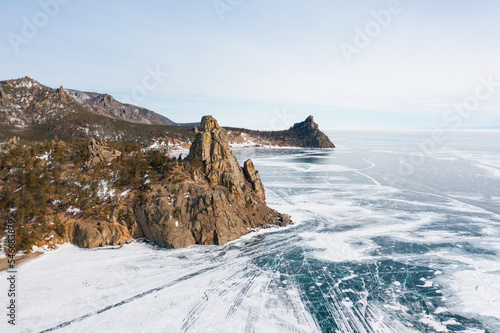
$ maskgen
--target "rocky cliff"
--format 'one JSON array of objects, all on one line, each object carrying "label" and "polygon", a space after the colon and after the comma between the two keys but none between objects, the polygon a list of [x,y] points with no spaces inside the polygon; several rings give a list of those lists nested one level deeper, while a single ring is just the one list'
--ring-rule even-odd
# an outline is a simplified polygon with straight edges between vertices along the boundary
[{"label": "rocky cliff", "polygon": [[[158,181],[148,182],[149,189],[139,200],[132,199],[115,208],[110,221],[106,222],[73,219],[66,225],[71,241],[81,247],[94,247],[108,245],[120,245],[128,242],[133,238],[144,237],[149,240],[175,248],[187,247],[194,244],[221,245],[244,235],[256,228],[263,228],[273,226],[287,226],[290,221],[289,217],[281,214],[266,205],[264,187],[252,161],[247,159],[242,168],[229,148],[226,130],[218,125],[217,121],[212,116],[205,116],[187,157],[175,164],[170,176]],[[90,153],[86,166],[91,160],[94,167],[102,162],[96,160],[95,154]],[[122,220],[118,216],[118,210],[126,210],[127,219]],[[93,152],[99,144],[92,140],[88,150]]]},{"label": "rocky cliff", "polygon": [[295,124],[287,130],[279,131],[259,131],[235,128],[230,128],[233,138],[244,135],[248,138],[263,145],[284,146],[288,146],[310,148],[335,148],[335,146],[330,140],[328,136],[320,130],[318,125],[314,120],[313,116],[309,116],[304,121]]},{"label": "rocky cliff", "polygon": [[318,124],[314,120],[313,116],[308,116],[305,121],[298,123],[294,124],[289,130],[293,135],[300,142],[302,147],[323,148],[335,148],[335,146],[330,140],[327,135],[322,132],[319,128]]},{"label": "rocky cliff", "polygon": [[256,228],[274,225],[287,225],[289,218],[266,206],[263,186],[258,173],[250,160],[241,167],[229,148],[226,130],[220,127],[212,116],[204,116],[200,128],[192,145],[186,162],[190,169],[190,180],[164,182],[154,187],[153,192],[160,190],[160,195],[149,198],[145,204],[134,206],[134,214],[146,238],[175,248],[189,246],[195,244],[224,244],[241,236]]}]

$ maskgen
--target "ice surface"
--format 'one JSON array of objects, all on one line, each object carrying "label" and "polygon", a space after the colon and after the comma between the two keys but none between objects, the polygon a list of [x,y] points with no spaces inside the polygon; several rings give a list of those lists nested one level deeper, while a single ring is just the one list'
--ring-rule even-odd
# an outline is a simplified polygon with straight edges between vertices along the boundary
[{"label": "ice surface", "polygon": [[21,331],[40,331],[52,329],[63,332],[81,332],[94,331],[119,332],[136,330],[157,332],[208,331],[240,332],[248,329],[270,332],[296,331],[311,332],[317,331],[316,324],[300,299],[300,294],[294,285],[272,286],[277,279],[272,269],[263,270],[253,265],[249,258],[238,255],[244,248],[237,247],[228,254],[223,254],[228,250],[215,247],[193,247],[189,249],[175,251],[144,244],[133,244],[117,249],[84,250],[68,245],[59,250],[45,255],[22,266],[19,272],[21,279],[19,301],[19,306],[22,310]]},{"label": "ice surface", "polygon": [[[240,162],[252,157],[265,185],[267,201],[273,208],[291,215],[295,225],[282,229],[272,229],[250,234],[224,246],[196,246],[186,249],[174,250],[147,243],[134,243],[123,247],[87,250],[68,245],[26,263],[19,268],[20,331],[89,332],[448,332],[500,332],[500,180],[494,169],[498,163],[498,152],[494,144],[500,140],[500,133],[447,133],[448,141],[440,145],[418,165],[412,165],[409,156],[421,153],[420,144],[429,138],[429,133],[357,133],[343,132],[332,137],[339,148],[334,151],[307,149],[244,149],[234,151]],[[400,165],[413,166],[411,175],[400,174]],[[0,288],[5,288],[5,271],[0,276]]]}]

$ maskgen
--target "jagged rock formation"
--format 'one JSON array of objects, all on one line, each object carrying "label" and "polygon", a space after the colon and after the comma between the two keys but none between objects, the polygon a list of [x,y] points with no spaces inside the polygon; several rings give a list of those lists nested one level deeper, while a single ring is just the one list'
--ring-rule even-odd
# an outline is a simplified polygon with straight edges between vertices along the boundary
[{"label": "jagged rock formation", "polygon": [[92,138],[88,147],[89,157],[84,166],[87,170],[93,168],[100,163],[102,163],[105,161],[104,148],[105,148],[103,144],[99,142]]},{"label": "jagged rock formation", "polygon": [[254,190],[261,200],[265,201],[265,194],[264,187],[261,181],[259,173],[255,170],[255,166],[251,160],[247,160],[244,164],[244,172],[248,180],[252,185],[253,190]]},{"label": "jagged rock formation", "polygon": [[[0,204],[3,208],[0,212],[6,218],[13,216],[20,219],[27,230],[23,245],[28,249],[30,243],[39,246],[52,246],[69,240],[80,247],[92,247],[123,244],[134,238],[145,237],[150,240],[175,248],[199,244],[224,244],[257,228],[279,225],[286,226],[290,221],[288,216],[280,214],[266,205],[264,188],[260,176],[251,160],[246,161],[242,168],[229,148],[226,130],[220,127],[213,117],[207,116],[203,119],[187,159],[177,159],[157,150],[142,150],[138,147],[118,146],[114,142],[108,146],[91,138],[84,145],[77,141],[46,141],[42,143],[31,143],[14,137],[1,146],[10,149],[16,146],[16,152],[9,163],[26,168],[9,167],[3,163],[0,169],[0,184],[6,187],[1,191]],[[38,161],[29,165],[28,160]],[[27,172],[31,177],[23,177]]]},{"label": "jagged rock formation", "polygon": [[[229,148],[226,130],[221,128],[213,117],[207,116],[202,119],[202,124],[186,160],[191,163],[191,169],[197,174],[196,181],[188,180],[164,183],[158,187],[167,193],[149,201],[143,205],[135,205],[134,212],[137,222],[146,238],[175,248],[189,246],[195,244],[224,244],[245,234],[254,228],[276,225],[287,225],[290,219],[268,207],[265,202],[264,189],[259,175],[251,161],[247,161],[242,169]],[[193,170],[199,162],[200,169]]]},{"label": "jagged rock formation", "polygon": [[205,167],[205,172],[211,185],[223,185],[230,189],[231,192],[240,192],[245,182],[245,178],[242,170],[233,154],[231,153],[227,137],[227,131],[219,126],[217,120],[210,116],[205,116],[202,120],[199,130],[191,147],[187,160],[190,161],[196,158],[203,162]]},{"label": "jagged rock formation", "polygon": [[255,169],[253,162],[247,159],[242,170],[237,160],[230,150],[227,133],[225,129],[219,126],[217,120],[210,116],[205,116],[202,120],[200,128],[192,145],[187,160],[199,159],[205,165],[205,172],[211,185],[222,185],[228,188],[232,192],[241,193],[248,180],[254,191],[261,200],[265,202],[264,188],[261,181],[259,173]]},{"label": "jagged rock formation", "polygon": [[318,124],[314,122],[313,116],[309,116],[306,120],[300,123],[296,123],[289,129],[301,143],[303,147],[322,148],[335,148],[334,144],[330,140],[323,132],[319,130]]},{"label": "jagged rock formation", "polygon": [[1,88],[0,86],[0,99],[9,99],[10,97],[9,95],[4,92]]},{"label": "jagged rock formation", "polygon": [[[77,219],[72,216],[66,224],[68,237],[78,246],[88,248],[110,245],[122,245],[134,238],[144,237],[149,240],[175,248],[187,247],[195,244],[214,245],[221,245],[238,238],[257,228],[263,228],[275,225],[284,227],[290,223],[289,216],[280,214],[266,205],[264,187],[252,161],[247,159],[242,168],[230,150],[225,129],[219,126],[216,120],[210,116],[204,116],[187,158],[177,163],[169,178],[149,183],[150,191],[140,200],[134,197],[116,207],[109,221],[88,220],[84,217]],[[105,161],[104,145],[92,139],[88,148],[90,157],[84,165],[87,169]],[[126,209],[127,223],[117,218],[120,210],[123,214]]]},{"label": "jagged rock formation", "polygon": [[57,92],[62,101],[67,101],[68,96],[66,92],[63,87],[64,86],[60,86],[59,90],[58,88],[57,91]]}]

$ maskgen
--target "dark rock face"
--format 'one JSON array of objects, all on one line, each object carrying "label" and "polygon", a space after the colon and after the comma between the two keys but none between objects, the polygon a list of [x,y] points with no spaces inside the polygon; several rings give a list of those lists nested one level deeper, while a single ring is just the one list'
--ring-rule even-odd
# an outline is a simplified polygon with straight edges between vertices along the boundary
[{"label": "dark rock face", "polygon": [[173,248],[185,247],[195,244],[216,244],[221,245],[240,237],[255,228],[276,225],[288,224],[289,218],[268,207],[265,202],[264,188],[259,175],[251,161],[247,161],[242,169],[229,148],[226,131],[218,125],[217,121],[212,116],[205,116],[186,160],[193,166],[198,164],[202,166],[195,171],[190,180],[161,184],[164,194],[148,200],[146,204],[134,206],[134,211],[137,222],[146,238]]},{"label": "dark rock face", "polygon": [[291,127],[289,131],[293,133],[301,143],[301,146],[305,147],[318,148],[335,148],[335,146],[330,140],[319,128],[318,124],[314,122],[313,116],[309,116],[305,121],[295,124]]}]

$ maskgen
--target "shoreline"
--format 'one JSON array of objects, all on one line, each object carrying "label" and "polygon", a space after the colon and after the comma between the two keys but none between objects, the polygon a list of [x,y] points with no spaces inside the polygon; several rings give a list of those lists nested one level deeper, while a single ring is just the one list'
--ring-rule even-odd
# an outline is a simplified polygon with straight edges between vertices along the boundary
[{"label": "shoreline", "polygon": [[[44,254],[44,252],[30,252],[32,253],[24,254],[18,258],[15,259],[15,267],[17,268],[22,264],[30,260],[40,256]],[[0,261],[0,272],[2,272],[8,270],[9,266],[8,262],[9,258],[7,257],[5,258],[1,258]]]},{"label": "shoreline", "polygon": [[[15,267],[18,268],[20,265],[49,253],[57,251],[66,245],[71,245],[83,250],[101,250],[113,248],[121,248],[121,247],[136,243],[155,243],[160,245],[162,244],[153,241],[141,242],[141,238],[134,239],[133,237],[129,243],[119,246],[109,246],[90,248],[81,248],[74,244],[68,242],[60,245],[56,248],[49,251],[38,251],[25,254],[16,259]],[[183,248],[167,248],[173,250],[185,250],[192,247],[203,246],[217,246],[222,247],[235,244],[240,241],[244,241],[265,234],[273,233],[289,229],[294,227],[301,223],[290,223],[288,226],[282,227],[259,228],[250,230],[248,233],[223,245],[206,245],[196,244]],[[4,258],[0,258],[0,273],[8,270],[8,257]]]},{"label": "shoreline", "polygon": [[[295,223],[291,223],[288,227],[266,228],[259,228],[252,230],[250,230],[245,234],[240,237],[229,242],[226,244],[234,243],[246,239],[252,238],[258,235],[269,233],[273,233],[285,229],[289,228],[295,225]],[[257,144],[244,146],[246,145],[236,144],[230,147],[231,150],[254,149],[280,149],[295,150],[302,149],[305,147],[287,146],[267,145]],[[34,251],[20,255],[15,258],[16,261],[15,266],[18,267],[26,262],[30,260],[38,257],[47,252],[45,251],[38,251],[35,249]],[[0,258],[0,272],[7,271],[9,268],[8,257]],[[174,154],[178,154],[185,155],[189,153],[189,149],[182,148],[177,150],[172,150],[169,152],[173,155]],[[132,241],[136,241],[136,239],[131,238]],[[70,242],[65,244],[71,244]]]}]

